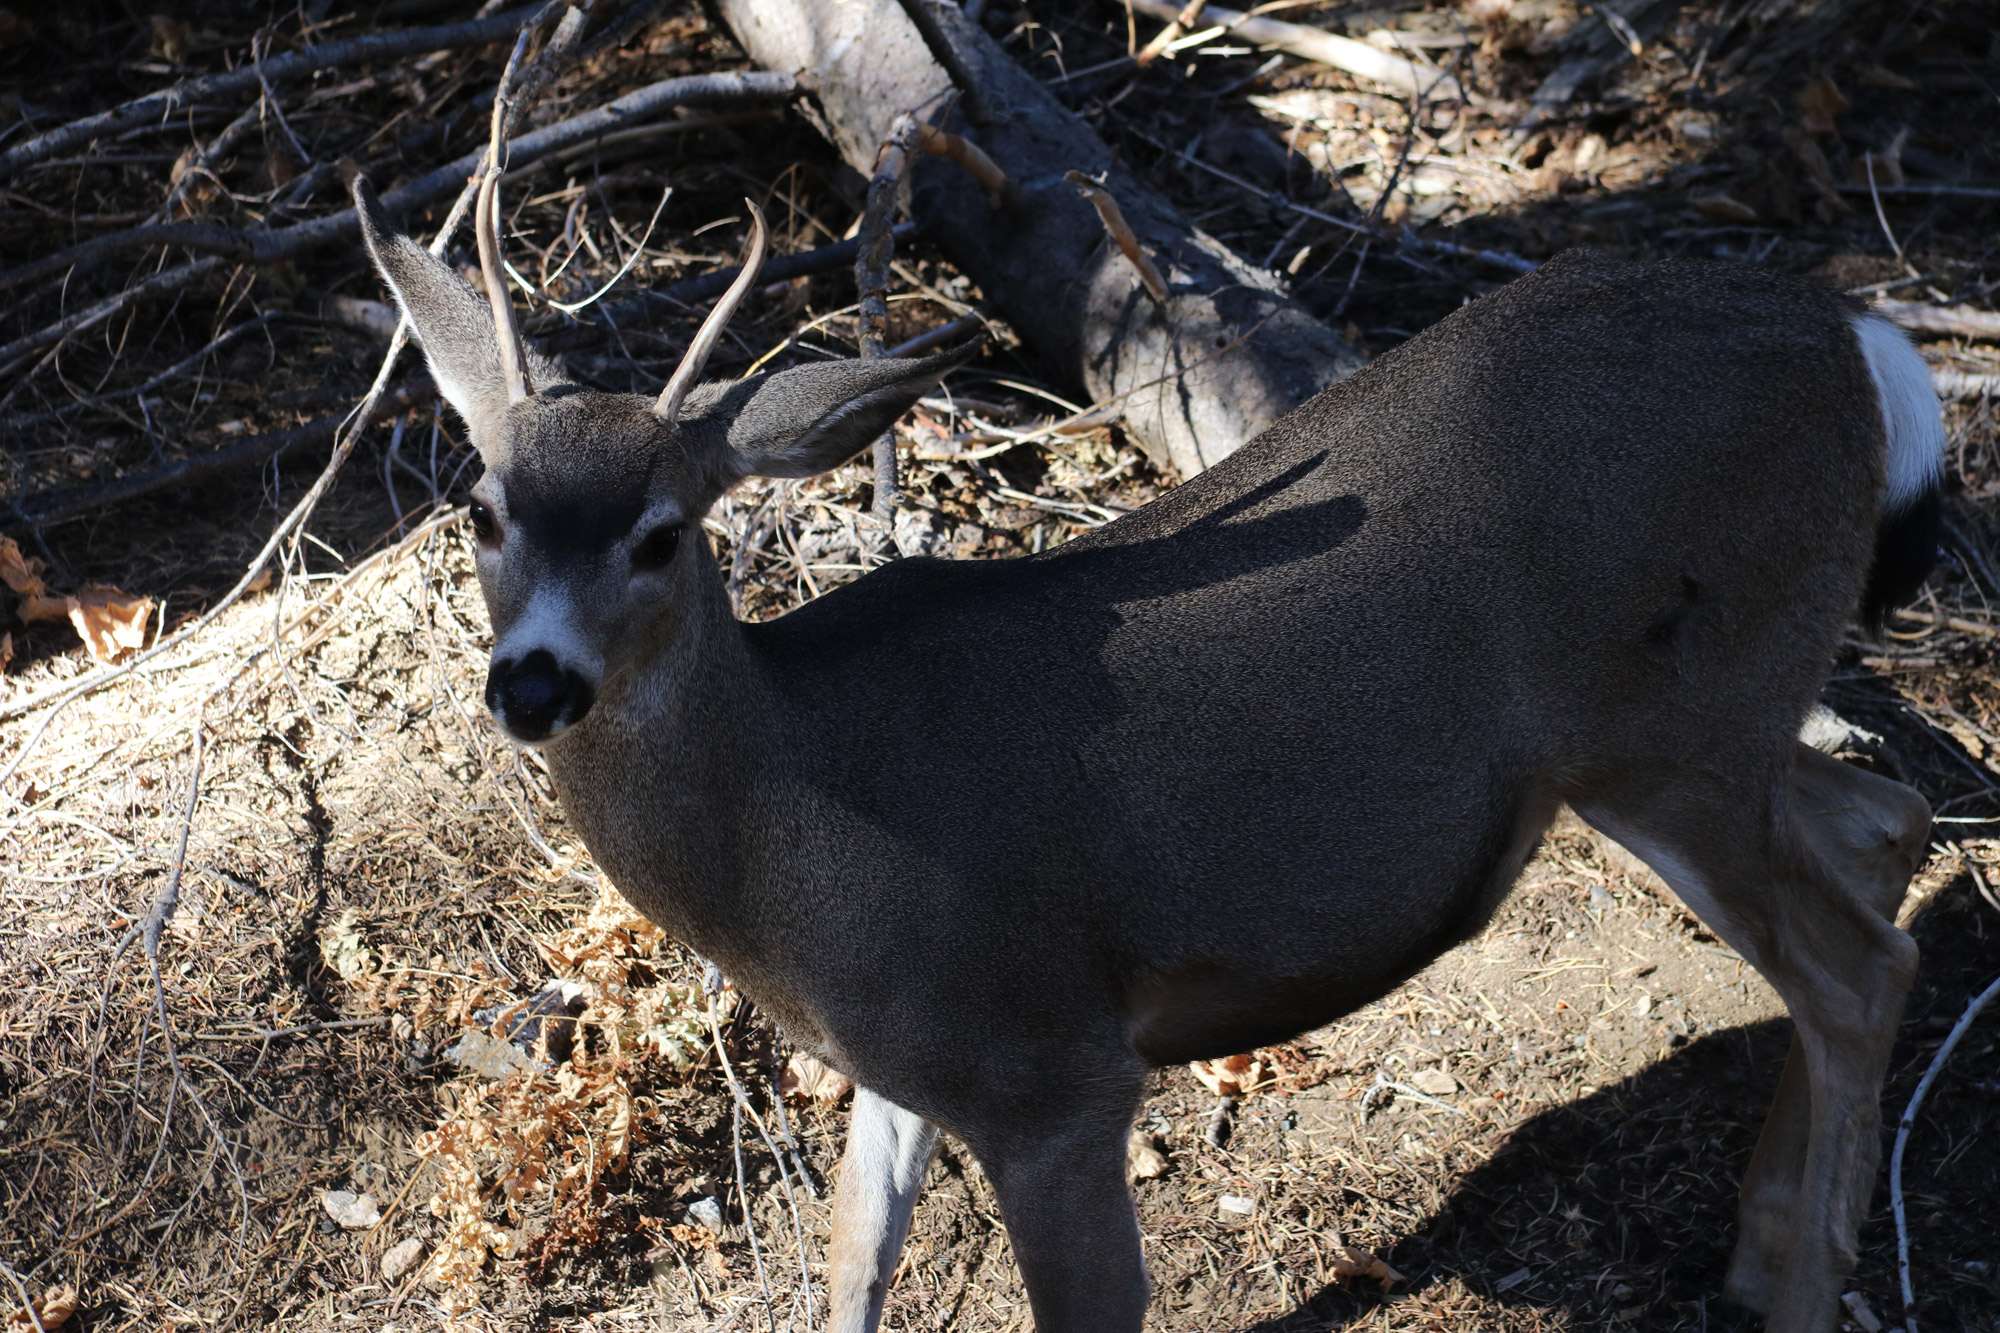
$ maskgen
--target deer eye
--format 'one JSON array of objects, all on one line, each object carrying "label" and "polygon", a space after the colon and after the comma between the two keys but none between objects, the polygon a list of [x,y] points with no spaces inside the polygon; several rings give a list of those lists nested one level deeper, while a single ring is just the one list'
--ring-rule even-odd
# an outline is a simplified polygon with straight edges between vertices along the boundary
[{"label": "deer eye", "polygon": [[635,547],[632,554],[632,565],[635,572],[648,572],[662,569],[671,562],[678,548],[682,527],[677,523],[654,528]]},{"label": "deer eye", "polygon": [[490,508],[481,502],[474,501],[469,504],[469,518],[477,539],[483,545],[493,545],[498,539],[498,526]]}]

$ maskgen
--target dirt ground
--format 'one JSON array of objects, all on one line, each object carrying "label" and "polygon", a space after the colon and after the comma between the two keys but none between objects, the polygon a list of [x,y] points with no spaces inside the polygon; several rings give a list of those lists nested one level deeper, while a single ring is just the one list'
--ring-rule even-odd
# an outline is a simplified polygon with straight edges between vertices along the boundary
[{"label": "dirt ground", "polygon": [[[95,669],[67,620],[0,619],[0,968],[0,1309],[74,1287],[73,1328],[808,1329],[823,1321],[823,1244],[846,1107],[775,1092],[790,1055],[768,1023],[607,893],[533,758],[507,745],[479,705],[487,631],[457,506],[477,469],[450,416],[427,404],[369,431],[275,574],[174,650],[62,708],[24,706]],[[1155,65],[1065,78],[1062,95],[1189,216],[1374,354],[1507,278],[1472,249],[1539,260],[1574,242],[1633,256],[1757,262],[1870,296],[1991,313],[2000,276],[2000,38],[1978,0],[1631,6],[1638,57],[1559,0],[1290,6],[1282,17],[1356,35],[1391,29],[1463,77],[1491,107],[1413,106],[1318,66],[1214,38]],[[1728,1330],[1756,1323],[1717,1296],[1734,1233],[1734,1193],[1790,1037],[1771,990],[1642,871],[1565,821],[1487,930],[1392,994],[1332,1027],[1265,1052],[1229,1114],[1190,1068],[1161,1071],[1138,1122],[1157,1158],[1136,1186],[1159,1330]],[[328,252],[215,278],[0,363],[0,524],[57,596],[101,583],[147,599],[155,636],[215,608],[327,461],[326,447],[38,526],[16,520],[47,496],[130,476],[346,408],[374,376],[383,343],[326,312],[322,297],[381,298],[358,253]],[[1924,951],[1882,1102],[1892,1127],[1955,1021],[2000,969],[2000,464],[1990,391],[1952,394],[1947,544],[1929,594],[1881,640],[1846,644],[1824,698],[1855,729],[1849,756],[1919,786],[1941,817],[1903,919]],[[639,253],[630,282],[658,286],[735,261],[746,189],[773,215],[782,252],[840,237],[857,213],[856,182],[796,110],[703,118],[635,152],[565,160],[515,185],[511,243],[546,298],[579,300]],[[1080,403],[999,326],[996,351],[905,424],[910,509],[945,554],[996,559],[1046,548],[1175,484],[1115,428],[1004,445]],[[465,18],[469,4],[282,10],[0,12],[0,145],[242,56],[262,25],[284,42]],[[329,74],[215,163],[195,216],[249,226],[302,171],[349,153],[388,183],[464,151],[456,118],[499,73],[502,46]],[[1967,1033],[1927,1097],[1903,1166],[1916,1317],[1923,1330],[2000,1331],[2000,1005]],[[774,616],[880,559],[864,521],[872,484],[860,465],[806,484],[752,483],[708,524],[745,616]],[[884,1326],[973,1331],[1031,1327],[989,1187],[950,1143],[932,1169]],[[237,103],[47,163],[7,183],[0,243],[8,267],[152,215],[183,149],[229,124]],[[638,5],[626,30],[553,85],[545,114],[567,114],[657,78],[743,65],[696,5]],[[760,291],[713,371],[851,347],[853,279],[834,271]],[[1158,27],[1115,3],[1032,3],[985,19],[1029,68],[1051,80],[1115,61]],[[658,384],[703,310],[681,307],[609,330],[581,321],[555,331],[578,374],[609,388]],[[18,289],[0,317],[7,345],[184,257],[154,250]],[[469,1072],[447,1053],[517,1014],[551,979],[576,981],[575,1023],[541,1022],[547,1066]],[[901,250],[891,342],[978,308],[982,294],[918,239]],[[1849,1328],[1902,1320],[1886,1181],[1862,1234]],[[1934,366],[1974,379],[2000,374],[1993,336],[1920,333]],[[346,1228],[328,1213],[329,1190],[367,1196],[380,1221]],[[1565,61],[1589,67],[1574,96],[1529,113]],[[1287,203],[1366,224],[1343,231]]]}]

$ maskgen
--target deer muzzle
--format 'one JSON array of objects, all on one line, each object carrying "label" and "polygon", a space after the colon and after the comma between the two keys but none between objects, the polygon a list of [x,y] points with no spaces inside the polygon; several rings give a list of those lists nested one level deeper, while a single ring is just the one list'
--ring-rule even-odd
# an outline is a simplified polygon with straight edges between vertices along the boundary
[{"label": "deer muzzle", "polygon": [[514,738],[529,744],[545,741],[584,718],[593,704],[596,689],[582,673],[564,667],[550,650],[538,648],[519,657],[495,658],[489,670],[485,692],[486,703],[493,714]]}]

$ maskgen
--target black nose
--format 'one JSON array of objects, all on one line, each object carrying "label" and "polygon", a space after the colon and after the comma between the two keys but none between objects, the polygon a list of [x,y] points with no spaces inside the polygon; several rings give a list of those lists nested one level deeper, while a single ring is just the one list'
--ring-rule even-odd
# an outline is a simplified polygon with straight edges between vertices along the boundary
[{"label": "black nose", "polygon": [[490,668],[485,695],[488,707],[510,732],[524,741],[539,741],[584,718],[595,699],[592,687],[577,671],[564,669],[549,650],[539,648],[517,659],[496,660]]}]

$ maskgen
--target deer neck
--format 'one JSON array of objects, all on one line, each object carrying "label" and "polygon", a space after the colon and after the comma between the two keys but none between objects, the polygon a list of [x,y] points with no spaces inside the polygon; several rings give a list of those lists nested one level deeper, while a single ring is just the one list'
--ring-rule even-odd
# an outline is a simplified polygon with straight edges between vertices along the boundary
[{"label": "deer neck", "polygon": [[546,755],[561,803],[599,865],[633,904],[676,937],[722,962],[731,951],[720,937],[751,868],[743,860],[739,827],[747,801],[778,756],[771,685],[733,613],[707,540],[686,542],[670,625],[635,666],[608,676],[589,715],[547,747]]}]

